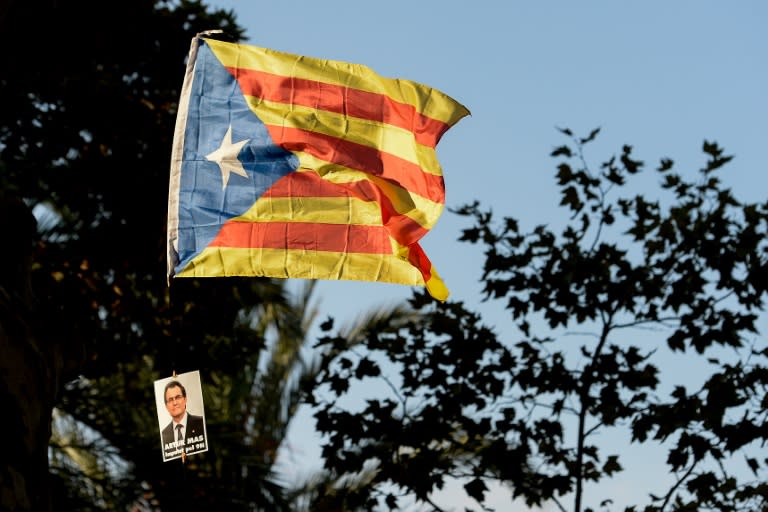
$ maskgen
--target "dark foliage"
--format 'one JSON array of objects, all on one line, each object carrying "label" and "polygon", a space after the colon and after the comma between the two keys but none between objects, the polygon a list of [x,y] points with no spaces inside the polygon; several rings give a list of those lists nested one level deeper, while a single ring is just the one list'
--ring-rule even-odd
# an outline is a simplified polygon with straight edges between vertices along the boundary
[{"label": "dark foliage", "polygon": [[[200,30],[221,29],[235,40],[243,36],[230,11],[211,12],[199,1],[140,0],[123,5],[85,0],[60,0],[53,2],[10,2],[0,11],[4,52],[0,56],[0,190],[12,191],[40,214],[41,239],[35,252],[34,287],[43,310],[38,321],[47,326],[51,336],[82,346],[87,356],[59,396],[54,422],[60,422],[64,433],[80,432],[79,437],[55,438],[52,483],[39,486],[52,491],[56,510],[116,510],[143,503],[145,509],[227,510],[282,509],[282,491],[269,474],[274,453],[253,445],[253,433],[245,427],[249,402],[243,401],[233,410],[217,411],[216,393],[229,393],[233,400],[250,396],[252,381],[246,378],[265,344],[247,325],[249,316],[267,302],[276,307],[285,303],[281,286],[268,280],[190,280],[174,283],[170,292],[165,279],[165,232],[170,154],[176,110],[190,40]],[[212,409],[208,429],[218,442],[208,453],[165,464],[161,461],[152,383],[155,379],[195,369],[208,376],[223,375],[247,389],[219,388],[220,381],[206,383]],[[47,446],[36,447],[46,457]]]},{"label": "dark foliage", "polygon": [[[655,193],[630,195],[632,179],[646,169],[627,145],[593,172],[583,156],[583,149],[598,136],[598,129],[581,139],[562,129],[571,142],[553,149],[562,204],[570,219],[559,235],[542,224],[526,234],[513,217],[499,221],[475,203],[457,211],[475,221],[460,239],[486,248],[482,281],[487,299],[503,301],[520,339],[509,343],[483,324],[477,314],[458,303],[434,305],[423,295],[412,299],[425,315],[407,329],[371,336],[368,353],[338,356],[315,392],[319,430],[328,436],[324,449],[326,468],[337,474],[354,474],[373,464],[378,469],[368,488],[350,490],[357,500],[395,509],[396,493],[409,494],[439,510],[429,496],[457,478],[465,483],[465,492],[482,506],[491,480],[500,482],[530,506],[552,501],[563,510],[610,510],[613,495],[596,504],[584,504],[584,487],[625,470],[620,453],[605,453],[597,434],[616,427],[630,431],[632,442],[664,447],[669,475],[648,491],[648,504],[627,510],[763,510],[766,505],[765,405],[768,349],[755,340],[766,291],[768,204],[746,204],[738,201],[720,179],[721,168],[731,160],[716,143],[704,142],[705,165],[693,182],[673,170],[673,162],[664,158],[656,170],[662,187]],[[357,413],[340,408],[338,399],[361,389],[355,382],[378,378],[390,384],[392,392],[370,397]],[[662,354],[686,353],[690,367],[705,367],[709,374],[700,384],[685,373],[659,367]]]}]

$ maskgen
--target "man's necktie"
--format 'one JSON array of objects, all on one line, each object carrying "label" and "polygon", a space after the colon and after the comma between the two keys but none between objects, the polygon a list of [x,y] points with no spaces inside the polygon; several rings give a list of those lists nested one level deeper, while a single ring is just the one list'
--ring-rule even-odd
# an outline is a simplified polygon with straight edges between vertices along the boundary
[{"label": "man's necktie", "polygon": [[176,427],[177,433],[177,441],[181,441],[183,440],[182,433],[182,425],[180,424],[179,423]]}]

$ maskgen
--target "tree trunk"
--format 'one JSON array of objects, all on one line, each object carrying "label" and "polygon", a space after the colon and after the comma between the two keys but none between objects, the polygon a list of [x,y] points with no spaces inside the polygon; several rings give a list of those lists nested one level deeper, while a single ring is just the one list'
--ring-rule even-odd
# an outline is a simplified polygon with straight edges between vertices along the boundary
[{"label": "tree trunk", "polygon": [[3,418],[3,443],[0,449],[0,511],[51,511],[48,454],[48,443],[50,439],[52,412],[62,381],[66,358],[59,340],[54,341],[40,334],[47,320],[36,314],[31,285],[31,267],[33,248],[36,237],[36,221],[31,212],[20,199],[0,195],[0,232],[3,238],[3,245],[0,251],[0,412]]}]

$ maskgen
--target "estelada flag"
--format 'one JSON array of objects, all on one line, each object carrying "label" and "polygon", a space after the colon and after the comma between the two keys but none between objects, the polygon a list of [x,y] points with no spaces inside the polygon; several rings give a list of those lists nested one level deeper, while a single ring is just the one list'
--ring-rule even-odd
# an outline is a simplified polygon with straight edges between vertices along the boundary
[{"label": "estelada flag", "polygon": [[367,66],[295,55],[248,45],[235,44],[204,37],[193,38],[178,110],[171,162],[168,220],[168,277],[255,276],[335,280],[340,279],[385,282],[425,286],[433,297],[445,301],[447,289],[418,242],[435,224],[444,208],[446,188],[434,148],[444,133],[468,113],[466,108],[438,90],[410,81],[380,77]]}]

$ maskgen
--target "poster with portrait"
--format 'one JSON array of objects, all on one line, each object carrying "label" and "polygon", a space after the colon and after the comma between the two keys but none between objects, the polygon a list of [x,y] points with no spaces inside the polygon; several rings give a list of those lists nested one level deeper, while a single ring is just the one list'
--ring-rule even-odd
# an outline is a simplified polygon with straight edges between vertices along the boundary
[{"label": "poster with portrait", "polygon": [[207,451],[208,447],[202,391],[199,371],[193,371],[154,381],[154,385],[162,454],[164,462],[190,455]]}]

